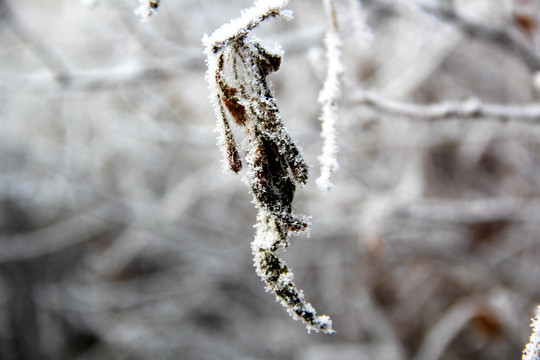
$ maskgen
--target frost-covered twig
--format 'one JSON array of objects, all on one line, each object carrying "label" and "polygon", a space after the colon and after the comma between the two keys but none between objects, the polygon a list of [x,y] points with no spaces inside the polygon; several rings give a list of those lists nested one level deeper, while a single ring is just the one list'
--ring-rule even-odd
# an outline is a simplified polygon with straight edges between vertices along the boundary
[{"label": "frost-covered twig", "polygon": [[328,64],[326,79],[322,90],[319,95],[319,101],[322,106],[322,113],[320,119],[322,123],[322,128],[321,135],[324,141],[322,154],[319,158],[321,165],[321,174],[317,181],[317,185],[321,191],[326,192],[333,186],[330,180],[332,173],[338,169],[337,154],[338,150],[336,134],[337,110],[337,102],[340,95],[340,78],[342,74],[342,67],[340,59],[340,51],[341,41],[339,37],[336,9],[334,0],[323,0],[325,4],[326,10],[330,23],[325,40]]},{"label": "frost-covered twig", "polygon": [[303,291],[298,289],[294,283],[293,273],[276,253],[276,248],[282,243],[284,235],[279,223],[273,215],[261,209],[258,216],[257,233],[252,244],[252,249],[254,256],[254,263],[257,273],[266,283],[266,290],[275,293],[279,302],[285,307],[290,315],[295,319],[303,321],[309,331],[313,330],[317,332],[322,331],[326,333],[332,333],[332,321],[327,315],[318,315],[312,305],[305,301]]},{"label": "frost-covered twig", "polygon": [[254,197],[254,202],[259,211],[256,236],[252,246],[257,273],[266,284],[267,290],[272,291],[295,319],[301,319],[306,325],[307,329],[332,333],[332,321],[326,316],[319,316],[311,305],[305,301],[302,291],[298,290],[293,282],[292,272],[277,255],[276,250],[288,247],[290,233],[301,232],[307,229],[308,223],[306,216],[292,214],[292,203],[296,187],[307,182],[309,169],[300,149],[291,138],[283,123],[266,75],[279,69],[281,62],[281,51],[277,49],[268,50],[256,39],[248,36],[251,31],[267,18],[275,16],[291,16],[288,12],[282,10],[288,0],[256,1],[253,7],[244,11],[241,17],[230,22],[203,39],[206,50],[208,70],[207,77],[210,86],[211,98],[218,121],[219,145],[223,151],[226,165],[231,171],[238,172],[244,167],[229,121],[231,120],[243,129],[245,134],[245,165],[247,169],[244,178]]},{"label": "frost-covered twig", "polygon": [[140,4],[140,6],[135,10],[135,14],[139,16],[142,22],[147,20],[156,13],[157,9],[159,6],[160,0],[139,0]]},{"label": "frost-covered twig", "polygon": [[455,119],[481,119],[502,121],[513,120],[517,120],[527,122],[540,122],[540,103],[532,103],[521,105],[511,105],[484,103],[474,99],[461,102],[445,102],[427,105],[416,104],[407,102],[385,99],[374,93],[368,92],[363,92],[354,97],[354,103],[359,105],[371,107],[376,110],[387,114],[421,120],[440,121]]},{"label": "frost-covered twig", "polygon": [[532,328],[532,332],[528,343],[523,351],[522,360],[540,360],[540,306],[537,310],[536,316],[532,320],[531,326]]},{"label": "frost-covered twig", "polygon": [[216,52],[225,46],[233,44],[238,41],[246,38],[248,34],[262,22],[271,17],[281,16],[287,19],[292,19],[292,13],[282,8],[287,4],[289,0],[259,0],[255,2],[254,6],[243,11],[241,17],[234,19],[223,25],[210,36],[205,36],[202,43],[208,48],[210,45],[212,52]]}]

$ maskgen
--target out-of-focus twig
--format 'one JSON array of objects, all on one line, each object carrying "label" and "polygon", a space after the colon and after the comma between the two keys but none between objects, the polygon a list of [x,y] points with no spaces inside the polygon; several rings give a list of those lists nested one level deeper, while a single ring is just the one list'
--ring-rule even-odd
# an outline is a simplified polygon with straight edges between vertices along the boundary
[{"label": "out-of-focus twig", "polygon": [[49,94],[59,92],[64,93],[104,91],[117,88],[126,87],[141,83],[146,83],[164,81],[168,81],[177,78],[182,74],[182,70],[199,70],[203,68],[202,57],[198,55],[190,56],[171,61],[169,64],[152,66],[126,66],[110,69],[101,69],[92,71],[80,72],[73,72],[63,78],[63,82],[59,84],[52,81],[50,77],[37,74],[29,76],[14,76],[8,81],[0,82],[0,91],[11,93],[36,93],[40,94],[47,93]]},{"label": "out-of-focus twig", "polygon": [[4,23],[41,61],[53,74],[57,82],[64,84],[69,77],[71,72],[68,67],[59,54],[33,31],[19,19],[6,0],[0,0],[0,23]]},{"label": "out-of-focus twig", "polygon": [[475,309],[475,302],[471,299],[467,298],[455,303],[437,322],[429,331],[422,344],[414,360],[438,360],[446,347],[473,316]]},{"label": "out-of-focus twig", "polygon": [[26,260],[55,253],[69,247],[77,245],[87,241],[98,235],[111,230],[114,225],[114,219],[115,209],[109,205],[105,205],[56,223],[50,226],[36,230],[32,232],[0,237],[0,263]]},{"label": "out-of-focus twig", "polygon": [[377,339],[380,343],[384,344],[385,356],[380,357],[397,360],[405,360],[405,351],[403,345],[400,341],[397,331],[388,314],[380,307],[369,288],[361,281],[355,278],[355,285],[356,289],[353,298],[358,300],[353,302],[354,309],[362,315],[361,319],[369,324],[369,330]]},{"label": "out-of-focus twig", "polygon": [[511,198],[499,197],[501,198],[468,200],[452,200],[448,199],[440,200],[425,200],[411,204],[396,210],[396,214],[409,217],[432,221],[442,221],[468,223],[501,220],[509,220],[523,222],[540,222],[540,200],[530,199]]},{"label": "out-of-focus twig", "polygon": [[483,26],[466,20],[461,17],[450,7],[447,6],[444,8],[422,7],[422,9],[441,21],[454,25],[462,32],[468,36],[474,38],[489,42],[520,57],[530,70],[535,71],[540,70],[540,57],[534,51],[523,44],[512,34],[506,29],[500,29]]},{"label": "out-of-focus twig", "polygon": [[353,97],[352,101],[356,104],[369,107],[388,115],[400,116],[416,120],[443,121],[455,119],[479,119],[505,121],[511,120],[535,123],[540,121],[540,103],[532,103],[520,105],[513,105],[486,103],[473,99],[461,102],[445,102],[425,105],[386,99],[372,92],[362,92]]}]

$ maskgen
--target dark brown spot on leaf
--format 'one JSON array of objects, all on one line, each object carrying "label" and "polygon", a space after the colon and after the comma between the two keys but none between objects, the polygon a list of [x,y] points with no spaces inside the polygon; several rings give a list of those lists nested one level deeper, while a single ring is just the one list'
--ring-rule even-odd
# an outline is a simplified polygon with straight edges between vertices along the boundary
[{"label": "dark brown spot on leaf", "polygon": [[233,98],[228,99],[227,97],[223,96],[221,99],[231,116],[238,125],[243,126],[245,123],[245,107],[239,103],[237,99]]}]

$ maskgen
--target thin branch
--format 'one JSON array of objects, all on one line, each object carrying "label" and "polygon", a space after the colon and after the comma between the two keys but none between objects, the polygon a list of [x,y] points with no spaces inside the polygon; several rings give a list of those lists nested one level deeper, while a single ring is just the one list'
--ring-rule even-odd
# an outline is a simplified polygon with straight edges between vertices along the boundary
[{"label": "thin branch", "polygon": [[112,205],[104,205],[46,227],[27,233],[21,233],[10,236],[0,236],[0,264],[8,262],[27,260],[56,253],[70,247],[76,246],[88,241],[99,235],[111,230],[114,226],[114,215],[119,210]]},{"label": "thin branch", "polygon": [[87,92],[104,91],[124,87],[132,86],[139,83],[167,81],[173,80],[182,75],[184,70],[201,70],[202,57],[198,54],[190,54],[185,57],[174,59],[162,64],[158,64],[154,66],[121,66],[109,69],[98,69],[81,72],[73,72],[68,75],[63,77],[63,82],[59,84],[51,79],[51,77],[45,74],[33,74],[29,76],[13,76],[9,77],[5,76],[0,83],[0,92],[6,92],[12,94],[24,93],[49,94],[68,92],[72,93],[81,92]]},{"label": "thin branch", "polygon": [[422,9],[444,22],[454,25],[462,32],[470,37],[489,42],[520,57],[531,71],[536,71],[540,70],[540,57],[531,49],[526,46],[521,42],[506,29],[498,29],[486,27],[466,20],[460,17],[452,8],[448,7],[442,9],[422,7]]},{"label": "thin branch", "polygon": [[225,46],[247,36],[253,30],[264,21],[269,18],[279,16],[289,19],[292,17],[292,13],[282,9],[290,0],[282,0],[268,1],[258,0],[253,7],[244,10],[239,18],[231,20],[229,23],[223,25],[210,36],[205,35],[203,39],[203,45],[208,48],[212,44],[212,52],[217,52],[220,48]]},{"label": "thin branch", "polygon": [[507,220],[523,222],[540,222],[540,200],[534,199],[503,197],[498,198],[469,200],[426,200],[417,202],[400,207],[395,210],[395,215],[415,218],[430,221],[441,221],[467,223],[481,222],[503,220]]},{"label": "thin branch", "polygon": [[356,104],[369,107],[386,114],[391,115],[409,118],[415,120],[442,121],[457,119],[481,119],[503,121],[507,121],[511,120],[532,123],[540,122],[540,103],[532,103],[520,105],[510,105],[491,103],[484,103],[474,99],[461,102],[447,102],[425,105],[386,99],[372,92],[364,92],[355,96],[352,101]]},{"label": "thin branch", "polygon": [[340,94],[340,79],[343,71],[340,59],[340,53],[341,41],[339,35],[336,10],[334,0],[324,0],[327,14],[330,23],[325,40],[328,64],[326,80],[322,89],[319,95],[319,101],[322,105],[322,113],[320,119],[322,123],[321,135],[323,139],[323,151],[319,158],[321,165],[321,174],[317,181],[317,185],[321,191],[326,192],[333,186],[330,180],[332,173],[338,169],[337,154],[338,150],[336,133],[337,111],[337,104]]},{"label": "thin branch", "polygon": [[414,358],[416,360],[436,360],[440,358],[444,350],[448,345],[457,335],[474,315],[476,306],[476,302],[468,297],[457,302],[444,313],[434,326],[429,331],[420,347],[417,354]]},{"label": "thin branch", "polygon": [[19,19],[6,0],[0,0],[0,22],[3,22],[39,59],[53,74],[57,82],[64,85],[69,77],[71,72],[61,57],[48,45],[40,39],[38,35]]}]

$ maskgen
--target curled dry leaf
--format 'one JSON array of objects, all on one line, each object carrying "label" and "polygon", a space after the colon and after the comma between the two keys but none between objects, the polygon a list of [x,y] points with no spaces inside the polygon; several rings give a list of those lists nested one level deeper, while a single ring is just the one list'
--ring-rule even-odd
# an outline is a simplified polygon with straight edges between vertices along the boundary
[{"label": "curled dry leaf", "polygon": [[245,10],[240,18],[222,26],[210,36],[203,39],[206,49],[208,70],[207,79],[210,85],[211,97],[218,121],[219,144],[224,154],[226,167],[237,173],[242,167],[238,147],[229,124],[230,119],[243,130],[245,137],[244,145],[246,171],[244,178],[254,197],[254,201],[259,211],[256,236],[252,244],[256,272],[266,284],[266,290],[273,292],[294,318],[302,320],[308,329],[332,333],[332,322],[328,316],[320,316],[304,298],[303,292],[295,287],[292,272],[275,252],[289,245],[289,234],[305,231],[309,225],[307,217],[293,213],[292,204],[297,185],[306,185],[310,169],[300,148],[291,138],[282,121],[273,93],[267,80],[269,74],[278,70],[281,64],[281,51],[277,49],[267,49],[257,39],[248,36],[251,30],[266,19],[275,16],[288,16],[288,12],[281,10],[287,1],[258,1],[252,8]]}]

